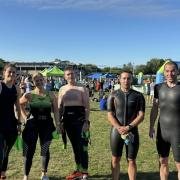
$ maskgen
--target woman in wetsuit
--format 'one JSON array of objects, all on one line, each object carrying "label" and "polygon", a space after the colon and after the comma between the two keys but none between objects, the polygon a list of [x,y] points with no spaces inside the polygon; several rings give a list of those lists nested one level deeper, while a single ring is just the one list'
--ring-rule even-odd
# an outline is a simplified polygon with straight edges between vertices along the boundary
[{"label": "woman in wetsuit", "polygon": [[[17,128],[20,124],[20,114],[19,101],[19,97],[20,91],[18,87],[14,85],[16,78],[16,69],[15,65],[11,64],[7,64],[4,66],[3,73],[3,78],[4,78],[2,82],[0,82],[0,174],[0,179],[6,179],[6,172],[8,163],[8,159],[9,153],[13,145],[14,144],[18,134],[18,130]],[[15,106],[17,117],[15,116],[14,107]]]},{"label": "woman in wetsuit", "polygon": [[[47,180],[49,179],[46,175],[49,159],[50,157],[49,148],[52,138],[52,133],[55,129],[51,115],[51,109],[53,113],[54,111],[54,116],[56,120],[59,119],[58,113],[57,102],[56,98],[53,92],[47,92],[44,88],[44,80],[43,76],[39,73],[35,73],[33,76],[33,82],[35,86],[35,89],[29,93],[24,94],[20,99],[20,103],[23,111],[24,109],[22,105],[29,104],[30,108],[30,112],[27,117],[27,121],[23,133],[24,146],[23,150],[24,162],[24,180],[27,180],[31,168],[33,155],[34,155],[38,138],[39,136],[41,148],[42,164],[42,174],[41,179],[43,180]],[[23,113],[24,114],[25,114],[24,110]]]}]

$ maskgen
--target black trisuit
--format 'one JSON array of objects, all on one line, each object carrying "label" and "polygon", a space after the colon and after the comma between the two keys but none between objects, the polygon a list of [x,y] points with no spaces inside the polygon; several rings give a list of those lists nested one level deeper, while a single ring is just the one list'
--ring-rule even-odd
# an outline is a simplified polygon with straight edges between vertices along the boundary
[{"label": "black trisuit", "polygon": [[170,146],[172,147],[172,151],[173,153],[174,159],[176,162],[180,162],[180,83],[179,83],[174,87],[170,88],[166,83],[162,83],[155,86],[154,97],[155,98],[159,100],[160,114],[158,125],[157,136],[157,148],[158,152],[161,157],[167,157],[169,156]]},{"label": "black trisuit", "polygon": [[[119,89],[111,93],[108,98],[108,106],[107,108],[109,112],[113,112],[115,117],[120,125],[127,125],[131,123],[137,116],[140,110],[141,111],[145,112],[145,101],[143,96],[141,93],[131,89],[126,93]],[[112,127],[111,131],[110,140],[112,155],[116,157],[121,157],[124,143],[124,141],[118,131],[115,127]],[[139,147],[139,138],[138,129],[139,128],[135,127],[131,129],[132,134],[134,134],[134,142],[132,143],[130,142],[126,147],[126,157],[130,159],[136,159],[137,154]]]},{"label": "black trisuit", "polygon": [[1,82],[2,88],[2,90],[0,94],[0,173],[1,171],[5,171],[7,170],[8,158],[9,153],[17,137],[18,132],[17,131],[17,124],[18,122],[16,118],[15,119],[14,106],[17,99],[17,93],[15,85],[12,86],[12,88],[8,88],[5,84],[6,83]]}]

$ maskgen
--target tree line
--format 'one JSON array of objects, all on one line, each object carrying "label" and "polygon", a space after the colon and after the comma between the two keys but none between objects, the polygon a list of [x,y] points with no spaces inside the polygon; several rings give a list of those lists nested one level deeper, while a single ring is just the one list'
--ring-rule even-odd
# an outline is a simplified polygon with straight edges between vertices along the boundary
[{"label": "tree line", "polygon": [[[80,64],[76,65],[76,68],[80,71],[81,71],[83,75],[86,75],[97,72],[104,73],[109,73],[118,74],[122,71],[124,70],[131,71],[135,74],[137,74],[140,72],[142,72],[144,74],[150,74],[148,75],[156,74],[156,73],[158,70],[163,64],[166,60],[172,60],[170,59],[166,59],[152,58],[144,65],[145,64],[136,65],[136,66],[132,63],[130,62],[119,67],[107,67],[99,68],[97,65],[93,64]],[[5,62],[7,61],[1,58],[0,59],[0,68],[1,70],[3,66]]]}]

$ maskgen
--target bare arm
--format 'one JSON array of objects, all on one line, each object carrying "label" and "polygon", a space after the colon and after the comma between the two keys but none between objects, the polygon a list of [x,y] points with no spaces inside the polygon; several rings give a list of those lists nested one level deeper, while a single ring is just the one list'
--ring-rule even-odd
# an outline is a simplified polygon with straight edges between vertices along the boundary
[{"label": "bare arm", "polygon": [[62,121],[63,111],[63,99],[62,101],[63,97],[63,92],[62,94],[63,90],[63,86],[62,88],[60,88],[58,96],[58,106],[59,118],[58,122],[60,123],[61,119]]},{"label": "bare arm", "polygon": [[17,98],[15,104],[15,106],[14,110],[15,108],[15,113],[17,117],[18,121],[19,124],[21,122],[20,118],[21,120],[21,114],[19,101],[20,95],[20,90],[18,86],[16,86],[17,96]]},{"label": "bare arm", "polygon": [[87,122],[88,120],[89,122],[89,113],[90,109],[89,100],[89,92],[87,88],[84,88],[83,91],[83,95],[82,93],[83,98],[83,102],[85,107],[86,118],[85,116]]},{"label": "bare arm", "polygon": [[58,122],[59,120],[59,115],[58,108],[57,99],[54,93],[52,91],[50,94],[52,105],[54,116],[55,122]]},{"label": "bare arm", "polygon": [[153,98],[155,99],[153,99],[153,104],[150,114],[150,123],[149,132],[149,136],[152,138],[154,134],[155,130],[154,129],[154,125],[158,115],[159,110],[158,105],[158,99]]},{"label": "bare arm", "polygon": [[130,124],[132,127],[136,127],[137,126],[144,120],[144,114],[146,114],[142,111],[139,111],[138,115],[137,116]]},{"label": "bare arm", "polygon": [[82,96],[83,102],[85,109],[85,121],[83,127],[82,131],[83,130],[84,131],[88,131],[90,126],[89,115],[90,108],[89,103],[89,93],[88,89],[84,87],[83,89]]},{"label": "bare arm", "polygon": [[23,119],[26,120],[27,118],[27,114],[25,109],[25,105],[29,103],[31,101],[31,97],[32,98],[30,93],[26,93],[19,99],[21,114]]}]

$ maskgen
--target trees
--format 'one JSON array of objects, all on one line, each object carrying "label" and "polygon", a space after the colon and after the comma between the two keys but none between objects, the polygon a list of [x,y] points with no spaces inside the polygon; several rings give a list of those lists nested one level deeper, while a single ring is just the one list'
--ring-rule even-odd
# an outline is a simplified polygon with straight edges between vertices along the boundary
[{"label": "trees", "polygon": [[148,75],[156,74],[156,73],[161,66],[163,65],[166,60],[171,60],[169,59],[164,59],[152,58],[151,60],[150,58],[150,62],[149,60],[146,65],[142,65],[141,63],[141,65],[137,65],[135,70],[135,74],[138,74],[139,72],[143,72],[143,74],[150,74]]},{"label": "trees", "polygon": [[0,60],[0,69],[1,71],[5,63],[5,59],[4,61],[1,57]]}]

